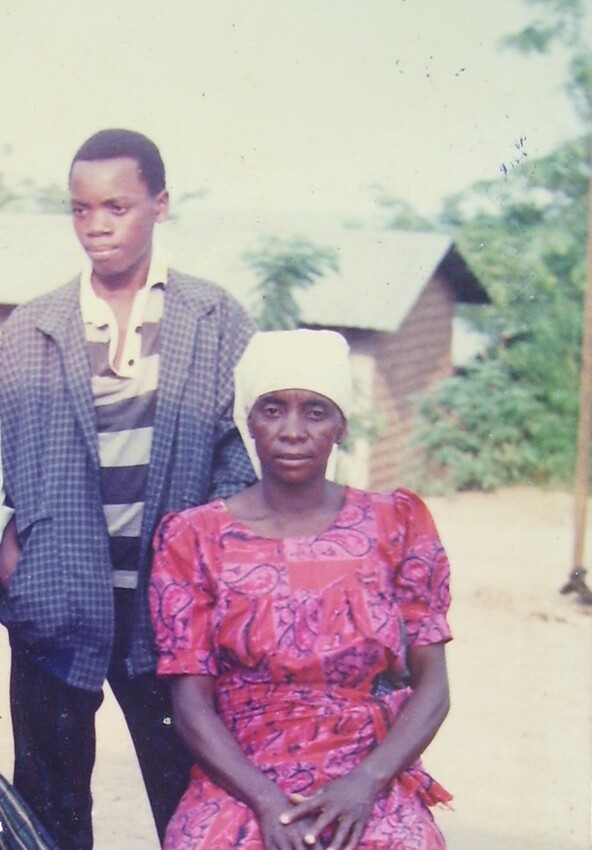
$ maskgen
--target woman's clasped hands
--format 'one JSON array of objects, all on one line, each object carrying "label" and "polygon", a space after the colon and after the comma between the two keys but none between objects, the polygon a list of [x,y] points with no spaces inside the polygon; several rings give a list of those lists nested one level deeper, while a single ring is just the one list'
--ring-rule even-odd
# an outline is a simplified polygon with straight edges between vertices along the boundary
[{"label": "woman's clasped hands", "polygon": [[285,826],[291,826],[300,823],[308,823],[303,839],[306,850],[325,848],[329,850],[355,850],[361,837],[371,812],[378,790],[371,778],[361,772],[353,772],[329,783],[314,794],[308,797],[298,794],[290,795],[293,807],[281,813],[279,820]]}]

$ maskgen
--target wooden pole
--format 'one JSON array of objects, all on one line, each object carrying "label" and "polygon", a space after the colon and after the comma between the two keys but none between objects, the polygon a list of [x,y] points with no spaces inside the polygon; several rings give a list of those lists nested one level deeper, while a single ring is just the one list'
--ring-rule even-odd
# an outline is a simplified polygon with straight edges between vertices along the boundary
[{"label": "wooden pole", "polygon": [[582,360],[576,466],[574,484],[574,542],[571,581],[572,586],[566,585],[563,591],[578,590],[584,602],[592,602],[592,592],[585,585],[584,555],[587,507],[589,491],[590,463],[590,446],[592,430],[592,182],[588,190],[588,218],[587,241],[586,278],[585,285],[582,347]]}]

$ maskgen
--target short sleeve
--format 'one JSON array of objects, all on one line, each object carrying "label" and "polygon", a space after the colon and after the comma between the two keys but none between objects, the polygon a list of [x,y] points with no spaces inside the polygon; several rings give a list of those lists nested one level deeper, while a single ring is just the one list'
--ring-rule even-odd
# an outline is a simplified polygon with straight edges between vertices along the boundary
[{"label": "short sleeve", "polygon": [[212,643],[212,621],[215,603],[215,585],[200,547],[199,528],[190,520],[191,511],[166,515],[160,523],[153,541],[154,555],[149,592],[150,611],[158,654],[157,671],[159,675],[218,675]]},{"label": "short sleeve", "polygon": [[409,646],[420,646],[449,641],[452,637],[447,618],[451,599],[450,590],[450,568],[448,559],[429,509],[418,495],[406,490],[398,490],[392,495],[394,512],[391,516],[391,549],[396,555],[394,581],[396,598],[405,623]]}]

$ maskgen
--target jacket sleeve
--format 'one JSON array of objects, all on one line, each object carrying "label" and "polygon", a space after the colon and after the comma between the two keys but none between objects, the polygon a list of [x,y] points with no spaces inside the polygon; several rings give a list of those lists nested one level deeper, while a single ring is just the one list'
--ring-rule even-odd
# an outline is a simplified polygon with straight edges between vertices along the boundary
[{"label": "jacket sleeve", "polygon": [[234,369],[248,342],[256,329],[255,323],[234,299],[227,298],[221,312],[221,324],[218,360],[217,415],[212,481],[209,498],[225,498],[256,482],[256,476],[241,438],[232,417],[234,394]]}]

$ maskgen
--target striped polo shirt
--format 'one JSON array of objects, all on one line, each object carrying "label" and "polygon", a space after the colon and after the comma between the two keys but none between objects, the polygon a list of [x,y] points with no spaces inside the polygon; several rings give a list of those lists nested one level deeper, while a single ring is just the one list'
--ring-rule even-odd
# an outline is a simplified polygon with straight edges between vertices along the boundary
[{"label": "striped polo shirt", "polygon": [[114,587],[132,589],[136,587],[140,537],[156,407],[160,352],[160,329],[164,308],[164,293],[167,277],[167,265],[163,256],[154,252],[146,284],[136,295],[131,310],[119,365],[115,367],[115,357],[118,346],[118,328],[114,312],[107,302],[96,295],[91,284],[91,267],[87,267],[81,276],[80,300],[91,369],[92,392],[95,407],[101,475],[101,493],[110,542]]}]

